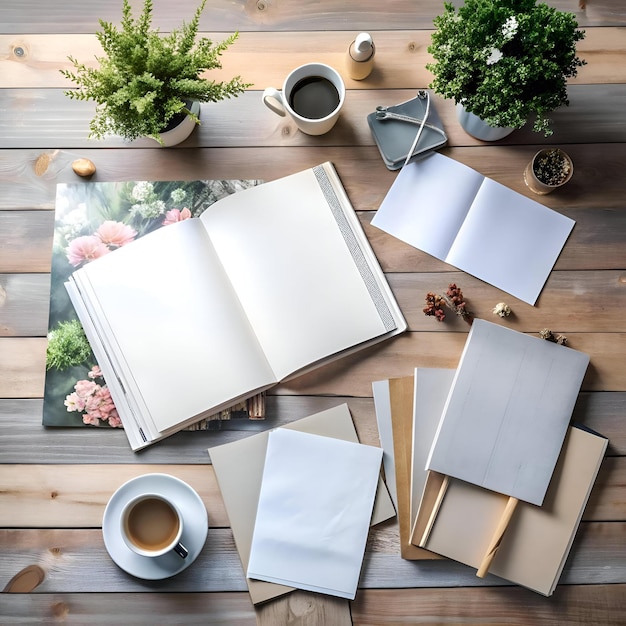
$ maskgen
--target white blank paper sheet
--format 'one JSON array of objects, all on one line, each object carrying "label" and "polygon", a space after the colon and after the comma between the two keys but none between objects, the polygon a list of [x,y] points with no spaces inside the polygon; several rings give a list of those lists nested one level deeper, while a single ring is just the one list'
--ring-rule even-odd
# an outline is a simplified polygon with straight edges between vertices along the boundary
[{"label": "white blank paper sheet", "polygon": [[382,449],[370,446],[284,429],[278,429],[270,433],[247,573],[248,577],[354,600],[361,569],[382,459]]},{"label": "white blank paper sheet", "polygon": [[448,157],[436,152],[406,165],[399,173],[372,221],[372,225],[423,251],[505,291],[526,302],[534,305],[574,225],[574,221]]}]

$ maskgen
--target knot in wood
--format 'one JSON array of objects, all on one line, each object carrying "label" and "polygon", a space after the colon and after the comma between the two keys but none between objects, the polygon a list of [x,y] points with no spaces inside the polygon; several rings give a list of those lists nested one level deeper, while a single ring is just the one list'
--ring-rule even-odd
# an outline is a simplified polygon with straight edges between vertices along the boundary
[{"label": "knot in wood", "polygon": [[409,52],[413,53],[414,52],[417,50],[417,45],[415,42],[411,42],[408,44],[408,48]]},{"label": "knot in wood", "polygon": [[66,618],[69,614],[69,606],[64,602],[59,601],[53,604],[51,608],[53,616],[56,618]]},{"label": "knot in wood", "polygon": [[259,0],[256,5],[258,10],[261,11],[265,10],[267,7],[267,5],[265,1],[263,0]]}]

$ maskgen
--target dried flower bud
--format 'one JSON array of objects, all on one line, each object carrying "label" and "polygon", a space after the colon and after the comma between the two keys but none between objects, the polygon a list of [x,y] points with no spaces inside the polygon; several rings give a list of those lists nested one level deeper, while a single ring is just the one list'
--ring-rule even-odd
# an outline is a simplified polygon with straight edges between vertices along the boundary
[{"label": "dried flower bud", "polygon": [[467,323],[471,325],[473,318],[472,314],[467,310],[467,306],[461,291],[455,284],[450,284],[446,293],[444,296],[430,292],[426,296],[426,302],[427,306],[423,309],[424,314],[428,316],[435,316],[438,321],[443,322],[445,318],[445,313],[444,308],[447,306],[459,316],[463,318]]},{"label": "dried flower bud", "polygon": [[556,342],[556,338],[554,336],[551,330],[547,329],[542,329],[539,333],[540,338],[553,342]]},{"label": "dried flower bud", "polygon": [[492,312],[502,318],[510,316],[512,312],[511,308],[503,302],[499,302],[494,308]]},{"label": "dried flower bud", "polygon": [[560,345],[566,345],[567,343],[567,339],[566,337],[562,335],[558,335],[557,337],[556,335],[556,343]]},{"label": "dried flower bud", "polygon": [[445,314],[443,307],[445,303],[441,296],[435,294],[429,291],[426,296],[426,302],[427,306],[422,310],[426,316],[435,316],[438,321],[443,322],[445,318]]}]

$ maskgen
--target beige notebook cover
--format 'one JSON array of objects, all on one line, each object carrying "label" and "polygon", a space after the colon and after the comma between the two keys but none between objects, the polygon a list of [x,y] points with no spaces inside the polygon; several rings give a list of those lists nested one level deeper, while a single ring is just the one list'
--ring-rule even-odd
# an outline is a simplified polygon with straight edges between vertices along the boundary
[{"label": "beige notebook cover", "polygon": [[[607,447],[608,439],[581,428],[570,426],[543,504],[539,507],[525,502],[519,503],[488,572],[547,596],[552,594],[558,582]],[[422,545],[445,556],[473,567],[478,568],[495,527],[507,502],[508,497],[457,479],[451,479],[428,538]],[[439,477],[435,474],[431,477],[436,483]]]},{"label": "beige notebook cover", "polygon": [[439,555],[411,544],[411,478],[413,443],[413,426],[414,376],[389,379],[389,386],[393,435],[397,504],[401,557],[408,560],[431,559],[440,559]]},{"label": "beige notebook cover", "polygon": [[[247,571],[258,503],[269,433],[263,432],[238,441],[208,449],[229,518],[236,546],[245,572]],[[358,443],[358,437],[347,404],[338,406],[291,423],[281,427]],[[257,580],[247,579],[251,599],[254,604],[266,601],[291,591],[292,587]],[[379,482],[372,518],[372,525],[382,522],[394,516],[395,512],[391,499],[381,478]]]}]

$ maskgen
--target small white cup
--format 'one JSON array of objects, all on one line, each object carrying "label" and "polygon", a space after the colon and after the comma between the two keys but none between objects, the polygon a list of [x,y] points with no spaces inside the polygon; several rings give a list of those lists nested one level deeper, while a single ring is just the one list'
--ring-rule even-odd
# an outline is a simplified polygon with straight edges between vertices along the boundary
[{"label": "small white cup", "polygon": [[[262,98],[265,105],[275,113],[283,117],[289,114],[301,131],[310,135],[323,135],[332,129],[339,116],[345,100],[345,85],[339,73],[330,66],[320,63],[308,63],[291,71],[284,81],[282,92],[272,87],[264,89]],[[298,97],[302,100],[300,106],[294,103],[294,97]],[[329,86],[328,82],[336,91],[336,95]],[[310,84],[317,81],[317,85]]]},{"label": "small white cup", "polygon": [[121,534],[127,546],[136,553],[145,557],[158,557],[173,551],[184,560],[188,555],[188,549],[180,542],[183,530],[183,518],[177,506],[170,500],[159,494],[149,493],[135,497],[125,505],[121,516],[120,525]]}]

